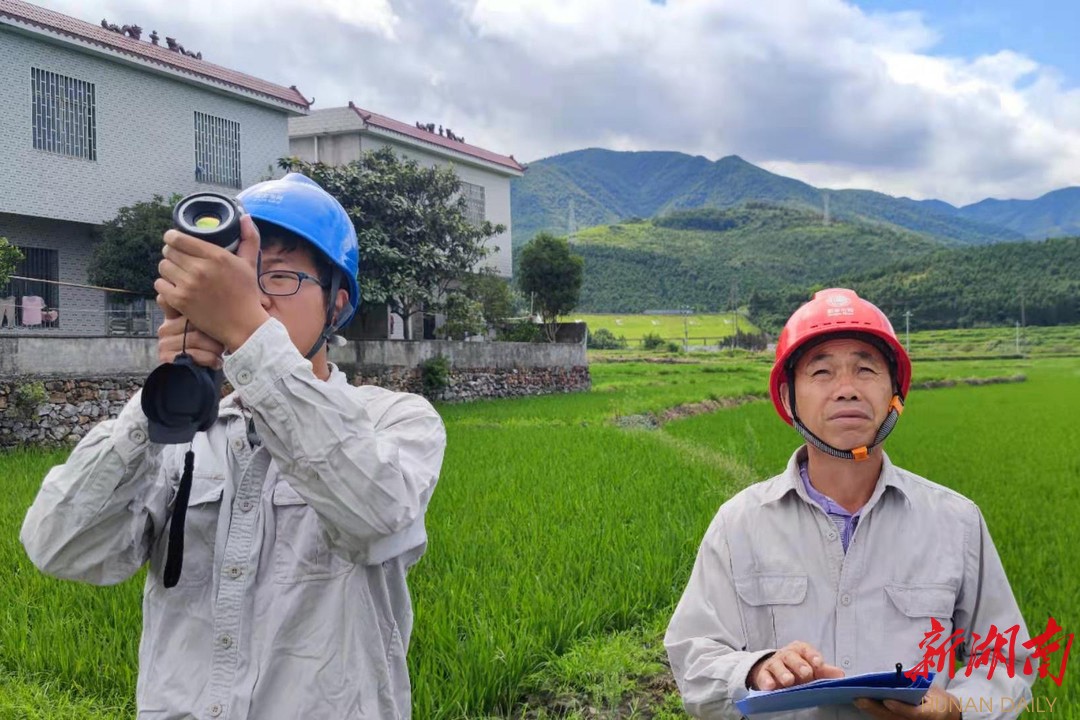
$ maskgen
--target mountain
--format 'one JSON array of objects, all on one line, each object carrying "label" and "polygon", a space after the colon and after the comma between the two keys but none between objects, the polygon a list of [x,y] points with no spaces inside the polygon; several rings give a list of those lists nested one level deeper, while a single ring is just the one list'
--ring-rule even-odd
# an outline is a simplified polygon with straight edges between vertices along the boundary
[{"label": "mountain", "polygon": [[783,206],[752,203],[737,208],[679,211],[648,221],[640,220],[591,228],[576,234],[573,250],[585,259],[585,271],[579,310],[585,312],[640,312],[652,309],[675,309],[689,304],[703,311],[719,311],[729,308],[735,288],[741,305],[756,293],[766,293],[776,288],[805,288],[816,283],[828,283],[846,273],[865,273],[915,257],[924,257],[941,249],[942,245],[921,235],[886,226],[839,220],[825,226],[819,213]]},{"label": "mountain", "polygon": [[728,156],[715,161],[674,152],[622,152],[598,149],[586,149],[531,162],[524,176],[511,182],[514,247],[522,245],[543,229],[565,236],[572,202],[575,227],[614,223],[631,218],[647,218],[676,210],[706,207],[729,208],[756,201],[785,205],[821,214],[827,193],[831,218],[870,224],[879,224],[931,236],[949,245],[969,245],[1024,239],[1023,233],[964,217],[960,210],[940,201],[917,201],[866,190],[822,190],[800,181],[771,173],[736,156]]},{"label": "mountain", "polygon": [[1070,187],[1050,192],[1033,200],[1008,200],[988,199],[953,210],[955,216],[981,223],[993,224],[1019,233],[1030,239],[1041,239],[1071,235],[1080,235],[1080,187]]}]

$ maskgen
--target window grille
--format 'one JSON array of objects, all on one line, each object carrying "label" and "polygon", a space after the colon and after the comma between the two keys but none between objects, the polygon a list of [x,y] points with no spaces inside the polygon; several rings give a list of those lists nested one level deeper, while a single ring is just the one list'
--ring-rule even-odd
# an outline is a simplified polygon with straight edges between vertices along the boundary
[{"label": "window grille", "polygon": [[241,173],[240,126],[238,122],[195,111],[194,116],[195,142],[195,181],[238,188],[242,188]]},{"label": "window grille", "polygon": [[96,160],[95,84],[37,68],[31,68],[32,100],[32,131],[34,148],[88,160]]}]

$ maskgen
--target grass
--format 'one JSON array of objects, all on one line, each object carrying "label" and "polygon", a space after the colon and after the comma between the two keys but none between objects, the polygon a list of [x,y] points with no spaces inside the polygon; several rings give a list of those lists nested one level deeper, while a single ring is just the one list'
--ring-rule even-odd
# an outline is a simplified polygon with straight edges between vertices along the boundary
[{"label": "grass", "polygon": [[657,334],[665,340],[681,342],[687,334],[691,345],[706,345],[715,344],[734,335],[736,318],[740,333],[755,334],[760,331],[742,312],[737,317],[732,313],[722,314],[667,315],[649,314],[577,314],[565,317],[563,321],[586,322],[591,333],[601,329],[609,329],[616,337],[623,336],[632,343],[639,341],[647,334]]},{"label": "grass", "polygon": [[[740,486],[776,473],[799,440],[764,401],[668,423],[659,431],[626,431],[612,424],[615,418],[702,400],[762,393],[769,366],[767,357],[709,355],[678,356],[679,363],[653,363],[648,356],[609,356],[593,365],[594,392],[573,396],[527,398],[441,407],[450,437],[444,472],[429,512],[430,551],[410,577],[417,618],[410,658],[416,718],[679,718],[678,700],[663,683],[662,628],[686,581],[700,538],[717,507]],[[1069,358],[916,363],[916,380],[1026,375],[1026,383],[916,391],[889,447],[897,463],[968,494],[982,506],[1028,623],[1040,631],[1051,613],[1068,632],[1080,629],[1080,576],[1070,558],[1080,542],[1076,513],[1080,508],[1080,438],[1073,429],[1072,409],[1080,399],[1080,372]],[[0,507],[0,567],[7,578],[0,597],[0,718],[131,718],[139,631],[140,578],[113,588],[92,588],[45,578],[28,564],[16,537],[21,520],[45,472],[63,454],[18,451],[0,456],[8,501]],[[1056,709],[1080,707],[1080,676],[1074,669],[1061,688],[1041,680],[1035,694],[1060,698]]]}]

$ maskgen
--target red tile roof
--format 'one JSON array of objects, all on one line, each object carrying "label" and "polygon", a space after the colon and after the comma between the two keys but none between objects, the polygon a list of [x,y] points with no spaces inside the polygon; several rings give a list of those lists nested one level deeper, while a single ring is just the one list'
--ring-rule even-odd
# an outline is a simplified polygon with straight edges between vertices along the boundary
[{"label": "red tile roof", "polygon": [[504,156],[479,147],[451,139],[385,116],[359,108],[350,100],[349,105],[365,124],[393,132],[402,134],[415,139],[521,172],[526,169],[511,156]]},{"label": "red tile roof", "polygon": [[105,28],[18,0],[0,0],[0,23],[7,19],[63,35],[189,75],[242,89],[305,110],[311,105],[295,86],[287,88],[171,50],[163,44],[159,46],[144,40],[136,40]]}]

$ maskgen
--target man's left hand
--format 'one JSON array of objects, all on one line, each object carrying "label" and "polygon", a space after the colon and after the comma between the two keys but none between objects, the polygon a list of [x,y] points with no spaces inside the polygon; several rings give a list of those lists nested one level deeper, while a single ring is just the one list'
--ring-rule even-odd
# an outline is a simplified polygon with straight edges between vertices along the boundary
[{"label": "man's left hand", "polygon": [[233,352],[269,317],[263,305],[256,269],[260,245],[259,232],[249,215],[241,218],[241,238],[235,254],[213,244],[174,230],[167,231],[164,236],[163,259],[159,265],[160,278],[154,284],[155,289],[167,304],[176,309],[195,326]]},{"label": "man's left hand", "polygon": [[893,700],[882,701],[867,699],[859,699],[854,702],[855,706],[866,714],[879,720],[960,720],[962,704],[959,699],[936,686],[932,686],[924,696],[921,705],[913,705]]}]

